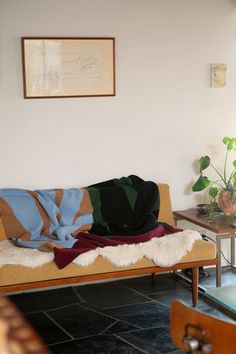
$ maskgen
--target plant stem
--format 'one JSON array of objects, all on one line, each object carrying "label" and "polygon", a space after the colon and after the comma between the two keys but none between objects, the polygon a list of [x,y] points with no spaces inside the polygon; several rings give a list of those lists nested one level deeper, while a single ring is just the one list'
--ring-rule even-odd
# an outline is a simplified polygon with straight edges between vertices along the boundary
[{"label": "plant stem", "polygon": [[214,184],[218,185],[222,190],[222,185],[218,182],[221,182],[223,180],[221,179],[213,182],[212,183],[209,187],[208,189],[214,185]]},{"label": "plant stem", "polygon": [[211,166],[219,176],[224,183],[226,187],[227,184],[226,179],[219,173],[215,167],[211,164]]},{"label": "plant stem", "polygon": [[[232,172],[230,176],[227,184],[229,184],[232,178],[232,177],[236,170],[236,167]],[[234,184],[235,186],[235,181]]]},{"label": "plant stem", "polygon": [[221,180],[220,178],[220,180],[212,182],[207,189],[205,193],[204,200],[204,204],[206,202],[206,198],[208,194],[209,196],[209,189],[214,185],[218,185],[221,189],[222,187],[222,185],[217,182],[220,182]]},{"label": "plant stem", "polygon": [[225,163],[224,166],[224,180],[226,184],[227,187],[226,177],[227,178],[226,170],[227,168],[227,164],[228,152],[228,148],[226,151]]}]

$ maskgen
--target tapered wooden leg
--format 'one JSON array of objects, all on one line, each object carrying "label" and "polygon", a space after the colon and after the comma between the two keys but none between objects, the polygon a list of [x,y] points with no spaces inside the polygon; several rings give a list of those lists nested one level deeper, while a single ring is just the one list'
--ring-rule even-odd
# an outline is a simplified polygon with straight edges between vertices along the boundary
[{"label": "tapered wooden leg", "polygon": [[197,305],[198,301],[198,290],[199,274],[199,270],[197,266],[196,268],[192,268],[192,301],[194,308]]}]

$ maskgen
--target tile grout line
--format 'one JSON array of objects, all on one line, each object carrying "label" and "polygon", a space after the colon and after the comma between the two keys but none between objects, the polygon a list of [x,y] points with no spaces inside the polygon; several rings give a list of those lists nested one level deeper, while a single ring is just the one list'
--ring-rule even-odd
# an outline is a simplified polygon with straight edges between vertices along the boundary
[{"label": "tile grout line", "polygon": [[106,307],[101,310],[98,310],[87,307],[86,304],[77,304],[80,305],[82,307],[84,307],[91,310],[95,311],[95,312],[111,310],[118,308],[120,308],[128,306],[132,306],[144,304],[147,304],[153,301],[149,299],[149,301],[138,302],[136,303],[131,303],[123,304],[118,306]]},{"label": "tile grout line", "polygon": [[145,354],[150,354],[149,352],[145,351],[142,349],[136,346],[128,341],[124,339],[118,335],[117,334],[113,336],[115,337],[130,345],[132,347],[139,350],[141,352]]},{"label": "tile grout line", "polygon": [[[136,293],[143,296],[148,300],[150,301],[146,302],[143,303],[146,303],[151,302],[155,302],[161,304],[161,305],[169,307],[169,305],[164,304],[156,300],[151,298],[147,295],[145,294],[140,293],[138,290],[127,287],[129,289],[131,289]],[[153,293],[149,294],[150,295],[155,294],[157,293]],[[167,292],[167,291],[164,293],[169,293],[171,292]]]},{"label": "tile grout line", "polygon": [[[138,328],[136,329],[142,329],[142,327],[140,327],[136,325],[135,325],[123,320],[120,320],[120,319],[107,314],[105,314],[101,312],[98,310],[87,308],[86,306],[80,305],[82,307],[88,310],[90,310],[94,312],[107,317],[112,319],[116,321],[121,321],[128,324],[133,326],[136,327]],[[114,324],[113,322],[112,326]],[[125,306],[127,306],[126,304]]]},{"label": "tile grout line", "polygon": [[109,326],[104,329],[98,334],[101,334],[99,335],[104,334],[104,332],[119,322],[119,320],[114,321],[116,322],[110,324]]},{"label": "tile grout line", "polygon": [[49,313],[43,311],[43,312],[48,319],[49,319],[59,328],[67,335],[72,339],[75,339],[75,337],[74,337],[68,332],[55,320],[49,315],[51,314],[47,314]]}]

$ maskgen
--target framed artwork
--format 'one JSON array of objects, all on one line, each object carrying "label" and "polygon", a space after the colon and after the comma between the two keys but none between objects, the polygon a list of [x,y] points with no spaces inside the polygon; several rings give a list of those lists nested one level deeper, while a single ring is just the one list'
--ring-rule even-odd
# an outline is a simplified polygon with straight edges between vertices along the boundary
[{"label": "framed artwork", "polygon": [[210,84],[212,88],[222,88],[226,87],[226,81],[227,65],[225,64],[210,64]]},{"label": "framed artwork", "polygon": [[75,38],[39,37],[22,37],[22,44],[23,78],[24,98],[50,98],[73,97],[108,96],[115,96],[115,39],[111,37],[90,38],[90,37]]}]

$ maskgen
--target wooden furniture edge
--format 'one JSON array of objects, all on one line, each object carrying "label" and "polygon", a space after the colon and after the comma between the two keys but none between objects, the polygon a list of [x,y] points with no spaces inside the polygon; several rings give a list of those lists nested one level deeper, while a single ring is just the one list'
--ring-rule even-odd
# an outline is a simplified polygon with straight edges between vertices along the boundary
[{"label": "wooden furniture edge", "polygon": [[[176,299],[171,303],[170,312],[170,332],[172,340],[176,347],[185,353],[186,353],[186,343],[183,339],[186,333],[186,325],[194,326],[188,328],[188,334],[193,338],[203,339],[202,343],[207,342],[212,344],[211,350],[206,350],[210,348],[207,346],[193,352],[198,353],[203,353],[205,352],[217,354],[228,353],[235,353],[235,330],[236,328],[235,323],[231,322],[226,319],[217,317],[213,314],[204,312],[200,309],[194,309],[180,300]],[[194,344],[197,344],[195,340]]]},{"label": "wooden furniture edge", "polygon": [[[199,220],[191,218],[191,216],[185,215],[180,215],[182,214],[180,213],[184,211],[174,211],[173,213],[175,221],[175,222],[183,220],[199,226],[202,227],[203,227],[202,221],[201,219]],[[211,226],[210,222],[207,226],[208,231],[216,232],[214,226]],[[204,225],[205,226],[206,228],[206,225]]]},{"label": "wooden furniture edge", "polygon": [[213,265],[217,265],[220,259],[216,258],[214,259],[183,263],[178,263],[172,266],[168,267],[162,267],[158,266],[127,270],[123,270],[112,272],[94,274],[88,275],[84,275],[73,277],[68,277],[64,278],[47,280],[25,283],[9,285],[0,286],[0,292],[5,293],[15,292],[17,291],[37,289],[70,284],[90,282],[94,281],[119,278],[133,276],[137,275],[161,273],[171,271],[182,269],[192,269],[192,297],[194,307],[197,303],[198,297],[198,268],[204,266]]},{"label": "wooden furniture edge", "polygon": [[216,234],[216,235],[223,234],[227,234],[231,233],[234,234],[236,233],[236,229],[235,228],[231,226],[231,223],[230,218],[223,220],[224,216],[223,214],[219,213],[214,220],[214,216],[213,218],[209,216],[198,216],[194,208],[190,208],[185,210],[173,211],[173,215],[176,223],[181,220],[183,220],[199,226],[202,228],[206,229]]}]

